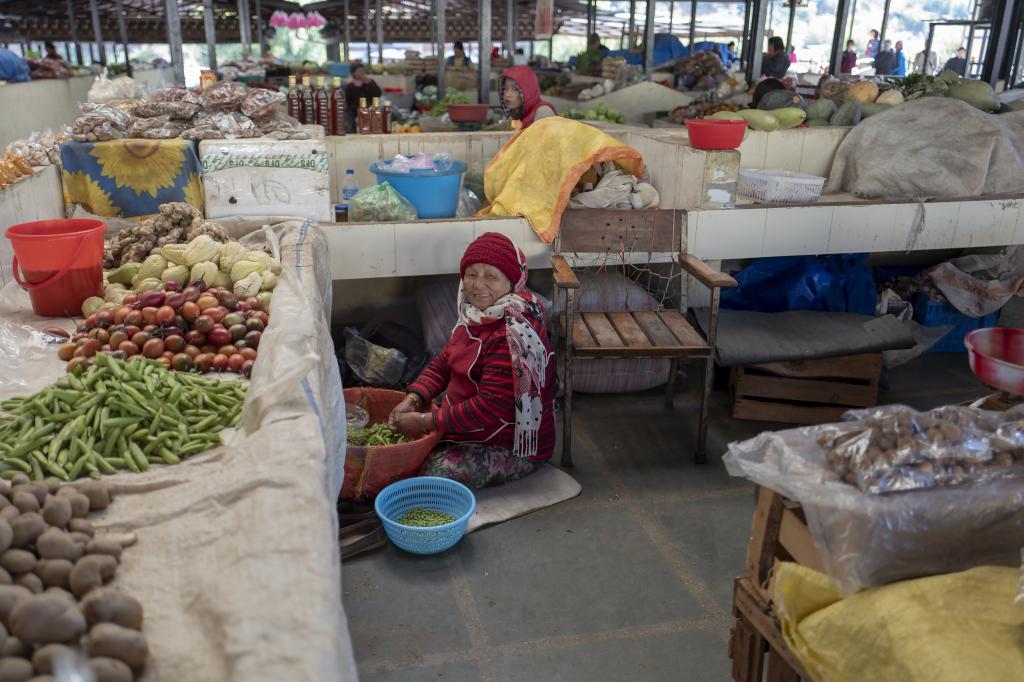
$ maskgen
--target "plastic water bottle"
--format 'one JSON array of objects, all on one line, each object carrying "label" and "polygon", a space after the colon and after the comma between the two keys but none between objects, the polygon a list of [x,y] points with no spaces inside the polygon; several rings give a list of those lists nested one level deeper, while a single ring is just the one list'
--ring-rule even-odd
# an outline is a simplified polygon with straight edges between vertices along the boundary
[{"label": "plastic water bottle", "polygon": [[346,174],[345,181],[342,187],[342,202],[347,212],[349,205],[349,203],[352,198],[359,190],[354,177],[354,169],[346,169]]}]

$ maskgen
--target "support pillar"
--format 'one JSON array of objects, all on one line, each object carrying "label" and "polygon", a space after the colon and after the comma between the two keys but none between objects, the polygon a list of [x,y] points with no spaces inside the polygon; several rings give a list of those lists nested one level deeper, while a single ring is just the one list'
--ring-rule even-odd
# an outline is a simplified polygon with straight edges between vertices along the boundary
[{"label": "support pillar", "polygon": [[645,77],[648,81],[652,80],[653,68],[654,38],[656,2],[653,0],[647,0],[646,13],[644,31],[645,65]]},{"label": "support pillar", "polygon": [[105,66],[107,62],[105,47],[103,40],[98,8],[96,0],[90,0],[91,23],[93,28],[94,38],[98,51],[98,61]]},{"label": "support pillar", "polygon": [[67,10],[70,28],[71,38],[75,48],[75,52],[78,65],[83,65],[84,61],[81,45],[79,41],[77,30],[77,22],[75,16],[73,0],[67,0]]},{"label": "support pillar", "polygon": [[116,0],[115,4],[115,8],[117,15],[120,38],[124,53],[124,60],[126,68],[126,72],[129,77],[133,77],[133,72],[129,57],[128,40],[126,23],[123,6],[123,0]]},{"label": "support pillar", "polygon": [[[752,0],[751,7],[751,22],[749,34],[749,55],[746,65],[746,77],[748,83],[754,83],[761,75],[767,12],[770,0]],[[842,3],[847,0],[838,0]]]},{"label": "support pillar", "polygon": [[492,0],[479,0],[478,25],[479,62],[478,75],[478,102],[482,104],[489,104],[490,94],[490,77],[492,42]]},{"label": "support pillar", "polygon": [[183,59],[181,25],[178,4],[177,0],[165,0],[166,20],[170,53],[170,58],[176,84],[184,86],[185,82]]},{"label": "support pillar", "polygon": [[216,46],[216,34],[214,8],[213,0],[204,0],[204,25],[205,35],[208,53],[209,68],[216,73],[217,69]]},{"label": "support pillar", "polygon": [[842,55],[845,50],[845,37],[847,34],[847,24],[849,16],[850,3],[849,0],[837,0],[836,17],[830,60],[830,74],[837,77],[840,73],[840,68],[842,59]]}]

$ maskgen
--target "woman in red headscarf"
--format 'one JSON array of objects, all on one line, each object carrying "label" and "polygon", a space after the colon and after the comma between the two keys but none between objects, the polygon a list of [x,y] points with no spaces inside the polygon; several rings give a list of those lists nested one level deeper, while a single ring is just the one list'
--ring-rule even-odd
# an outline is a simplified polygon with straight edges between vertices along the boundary
[{"label": "woman in red headscarf", "polygon": [[536,75],[529,67],[517,66],[505,70],[499,82],[499,95],[501,104],[505,113],[511,120],[520,122],[520,128],[526,128],[538,119],[558,115],[552,105],[542,100],[538,81]]},{"label": "woman in red headscarf", "polygon": [[[524,255],[505,234],[486,232],[469,245],[460,263],[461,282],[458,297],[459,320],[445,348],[410,386],[408,396],[392,411],[388,424],[403,435],[415,438],[430,430],[442,431],[442,442],[426,461],[420,473],[454,479],[476,489],[521,478],[551,456],[555,446],[554,399],[554,363],[540,305],[526,288],[527,268]],[[426,406],[443,393],[444,397],[438,412],[423,411]]]}]

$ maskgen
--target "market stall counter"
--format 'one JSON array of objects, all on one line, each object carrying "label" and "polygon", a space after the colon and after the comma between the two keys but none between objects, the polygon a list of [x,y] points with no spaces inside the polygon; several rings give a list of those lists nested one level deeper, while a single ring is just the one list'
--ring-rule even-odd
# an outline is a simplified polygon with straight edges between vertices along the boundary
[{"label": "market stall counter", "polygon": [[[136,543],[124,553],[114,586],[140,600],[146,614],[142,631],[149,643],[149,657],[140,679],[195,680],[266,679],[310,680],[357,679],[341,599],[335,502],[341,489],[345,440],[344,402],[328,324],[331,294],[325,235],[310,222],[279,222],[270,232],[257,230],[241,241],[278,247],[283,268],[271,304],[271,320],[262,338],[241,416],[241,428],[221,433],[224,444],[171,466],[152,466],[146,473],[123,473],[102,477],[113,486],[116,500],[92,521],[98,531],[135,534]],[[0,399],[32,394],[65,374],[65,366],[38,330],[55,325],[70,328],[71,321],[34,316],[26,293],[9,283],[0,292]],[[230,226],[231,235],[247,234],[265,220]]]}]

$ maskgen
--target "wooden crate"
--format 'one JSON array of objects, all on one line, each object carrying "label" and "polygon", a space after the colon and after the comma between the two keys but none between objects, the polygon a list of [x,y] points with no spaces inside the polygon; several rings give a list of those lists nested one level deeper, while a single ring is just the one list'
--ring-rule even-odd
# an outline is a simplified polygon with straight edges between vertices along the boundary
[{"label": "wooden crate", "polygon": [[746,575],[737,578],[734,584],[733,614],[735,622],[731,632],[729,654],[732,660],[732,674],[734,682],[797,682],[811,679],[783,639],[779,623],[773,611],[768,586],[776,560],[793,561],[823,572],[823,563],[811,536],[800,507],[769,488],[759,487],[747,554]]},{"label": "wooden crate", "polygon": [[738,419],[805,424],[812,424],[838,421],[847,409],[876,406],[882,362],[881,352],[857,355],[799,361],[745,365],[732,368],[731,387],[733,398],[733,416]]}]

